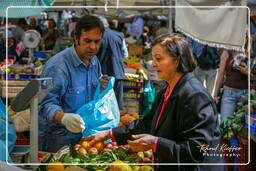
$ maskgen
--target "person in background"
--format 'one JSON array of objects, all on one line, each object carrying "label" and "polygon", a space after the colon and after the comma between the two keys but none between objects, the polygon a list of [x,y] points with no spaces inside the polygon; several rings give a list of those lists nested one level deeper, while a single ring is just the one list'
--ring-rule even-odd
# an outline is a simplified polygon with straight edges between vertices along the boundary
[{"label": "person in background", "polygon": [[128,33],[128,31],[126,27],[123,28],[123,32],[125,39],[126,45],[127,43],[129,47],[129,44],[135,44],[137,40],[132,36]]},{"label": "person in background", "polygon": [[19,61],[19,57],[16,51],[16,44],[17,44],[13,34],[12,31],[8,30],[7,29],[4,33],[3,31],[2,38],[2,47],[0,49],[0,62],[3,62],[6,58],[6,46],[7,44],[8,54],[8,59],[12,59],[15,61],[13,62],[18,61]]},{"label": "person in background", "polygon": [[143,29],[143,33],[140,38],[144,47],[147,49],[151,47],[151,42],[150,38],[148,34],[149,32],[149,28],[146,26],[144,26]]},{"label": "person in background", "polygon": [[[248,82],[247,75],[243,74],[238,68],[235,68],[241,64],[236,62],[238,58],[243,57],[245,57],[245,53],[237,51],[234,51],[222,49],[220,60],[220,66],[215,86],[214,95],[214,99],[217,104],[220,98],[221,99],[221,108],[220,106],[221,122],[222,122],[235,112],[236,106],[241,96],[246,96],[248,93]],[[222,86],[223,83],[223,88],[224,90],[222,96],[220,97],[220,90]],[[225,80],[224,82],[224,78],[225,76]]]},{"label": "person in background", "polygon": [[78,18],[73,17],[68,25],[68,36],[72,37],[73,32],[74,34],[76,23],[77,25]]},{"label": "person in background", "polygon": [[58,39],[59,35],[58,31],[54,28],[56,28],[56,23],[54,19],[49,19],[48,21],[48,25],[46,33],[43,34],[43,39],[44,41],[43,46],[45,46],[41,48],[44,50],[53,50],[53,49],[55,45],[55,41]]},{"label": "person in background", "polygon": [[188,37],[187,39],[191,46],[192,47],[193,55],[195,58],[197,63],[197,67],[195,68],[194,73],[195,75],[202,84],[205,85],[205,86],[210,93],[211,94],[213,94],[213,91],[215,82],[217,75],[217,69],[219,68],[220,58],[220,49],[215,47],[211,47],[207,45],[202,44]]},{"label": "person in background", "polygon": [[[51,77],[53,80],[53,87],[40,104],[41,107],[39,113],[39,149],[43,151],[52,152],[57,152],[63,145],[73,145],[79,141],[82,136],[82,132],[86,127],[83,120],[79,115],[75,113],[81,106],[92,100],[100,78],[102,77],[101,67],[96,55],[99,50],[104,31],[104,26],[98,18],[93,16],[83,16],[78,22],[75,29],[74,40],[74,46],[73,46],[62,51],[49,59],[44,67],[41,77]],[[100,80],[106,86],[103,79]]]},{"label": "person in background", "polygon": [[168,24],[167,20],[165,20],[161,21],[161,23],[160,28],[156,31],[155,35],[156,37],[163,34],[167,34],[169,32],[168,25],[166,24]]},{"label": "person in background", "polygon": [[[151,110],[143,117],[127,125],[100,132],[86,138],[91,146],[100,141],[104,141],[111,138],[116,141],[118,145],[129,144],[133,152],[146,151],[152,149],[154,153],[154,159],[156,163],[179,163],[180,165],[159,165],[156,170],[166,171],[173,170],[200,171],[223,171],[226,166],[216,165],[216,163],[224,163],[223,157],[217,156],[208,156],[204,154],[205,152],[201,150],[201,147],[216,147],[220,142],[220,133],[215,103],[209,93],[195,77],[193,73],[195,66],[192,54],[187,41],[182,35],[174,33],[160,36],[154,40],[152,47],[153,67],[157,70],[157,74],[159,78],[166,81],[166,85],[156,97]],[[207,165],[182,165],[183,163],[207,163]],[[207,151],[207,153],[216,153],[222,155],[221,151]]]},{"label": "person in background", "polygon": [[124,73],[124,69],[123,58],[128,56],[128,53],[123,33],[115,31],[109,28],[109,25],[106,19],[102,17],[99,17],[103,23],[104,24],[105,30],[100,49],[97,55],[98,58],[101,64],[102,69],[102,73],[110,76],[114,76],[116,80],[115,79],[114,89],[117,100],[119,106],[119,110],[124,110],[123,99],[123,85],[122,80],[125,79]]},{"label": "person in background", "polygon": [[41,37],[42,36],[42,32],[43,33],[41,28],[40,27],[37,23],[36,19],[34,18],[30,18],[30,22],[29,29],[31,29],[36,30],[39,34],[40,32]]},{"label": "person in background", "polygon": [[109,27],[110,29],[118,31],[118,20],[114,19],[110,22]]},{"label": "person in background", "polygon": [[24,19],[26,18],[20,18],[18,21],[18,22],[16,26],[12,31],[14,36],[17,41],[18,42],[23,41],[25,31],[27,31],[29,27],[26,20]]}]

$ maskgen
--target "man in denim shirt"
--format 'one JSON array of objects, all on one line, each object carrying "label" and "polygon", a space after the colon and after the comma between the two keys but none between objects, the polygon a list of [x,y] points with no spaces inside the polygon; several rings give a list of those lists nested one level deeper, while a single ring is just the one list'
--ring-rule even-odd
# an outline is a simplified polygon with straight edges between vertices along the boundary
[{"label": "man in denim shirt", "polygon": [[84,104],[92,100],[95,91],[100,77],[102,76],[100,64],[96,56],[99,49],[104,30],[104,26],[98,18],[93,16],[85,16],[80,19],[76,26],[74,38],[74,46],[64,50],[57,54],[47,61],[42,74],[42,77],[53,77],[53,87],[43,101],[42,100],[39,116],[39,147],[41,151],[55,152],[59,150],[62,146],[71,144],[72,146],[82,138],[82,132],[85,128],[83,119],[79,115],[74,113]]}]

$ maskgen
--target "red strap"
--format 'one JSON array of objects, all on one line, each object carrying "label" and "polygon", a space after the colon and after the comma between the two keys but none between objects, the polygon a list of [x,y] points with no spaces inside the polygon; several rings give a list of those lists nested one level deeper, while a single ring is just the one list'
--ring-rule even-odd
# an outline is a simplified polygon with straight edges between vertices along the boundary
[{"label": "red strap", "polygon": [[154,128],[157,128],[158,124],[163,113],[164,109],[171,94],[170,87],[169,85],[164,95],[164,101],[159,115],[158,116],[156,124],[156,127]]},{"label": "red strap", "polygon": [[155,130],[158,126],[158,122],[159,124],[160,119],[162,116],[164,109],[171,94],[176,85],[178,84],[181,79],[185,74],[183,74],[176,83],[172,90],[170,90],[170,86],[169,85],[164,95],[164,101],[159,115],[158,116],[156,125]]}]

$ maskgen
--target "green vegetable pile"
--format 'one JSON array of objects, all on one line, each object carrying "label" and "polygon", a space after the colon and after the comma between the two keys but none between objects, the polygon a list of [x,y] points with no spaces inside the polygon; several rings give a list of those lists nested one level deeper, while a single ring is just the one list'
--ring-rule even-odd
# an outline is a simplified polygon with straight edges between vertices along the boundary
[{"label": "green vegetable pile", "polygon": [[[248,134],[248,132],[245,128],[245,118],[248,113],[248,96],[242,96],[240,99],[238,104],[237,105],[235,114],[230,115],[220,126],[221,136],[222,141],[227,142],[228,142],[232,134],[233,135],[234,135],[239,139],[243,138],[241,137],[247,138]],[[255,114],[256,112],[256,91],[252,90],[250,96],[250,112],[251,114]]]},{"label": "green vegetable pile", "polygon": [[[127,163],[135,163],[134,158],[129,156],[124,150],[120,148],[112,149],[108,151],[102,151],[98,154],[92,154],[82,155],[76,152],[75,148],[72,146],[69,147],[70,152],[68,154],[64,154],[58,161],[63,162],[61,163],[80,164],[87,164],[92,163],[97,165],[78,165],[80,166],[78,167],[85,168],[90,171],[97,170],[103,170],[108,168],[110,163],[117,160],[124,161]],[[54,160],[53,156],[51,156],[45,161],[41,163],[49,163],[54,161]],[[39,171],[44,171],[46,170],[46,166],[42,165],[39,167]],[[67,167],[69,166],[64,166]]]}]

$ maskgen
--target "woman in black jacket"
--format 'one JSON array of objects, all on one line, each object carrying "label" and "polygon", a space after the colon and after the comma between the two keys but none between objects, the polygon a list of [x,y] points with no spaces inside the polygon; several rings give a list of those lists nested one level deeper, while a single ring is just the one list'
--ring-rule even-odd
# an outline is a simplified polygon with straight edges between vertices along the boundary
[{"label": "woman in black jacket", "polygon": [[[195,77],[192,72],[195,66],[189,45],[184,37],[179,34],[169,34],[158,37],[153,43],[152,55],[153,59],[153,66],[156,70],[159,78],[165,80],[167,83],[166,87],[159,93],[155,100],[151,111],[142,118],[129,124],[106,131],[98,133],[87,138],[91,144],[111,138],[117,141],[118,145],[124,144],[128,143],[133,151],[144,151],[152,149],[154,153],[154,158],[156,163],[164,163],[155,169],[168,171],[175,170],[185,170],[222,171],[226,167],[215,163],[224,163],[220,147],[220,134],[215,104],[211,96],[199,81]],[[176,163],[188,163],[191,165],[179,165]],[[208,165],[199,165],[206,163]]]}]

